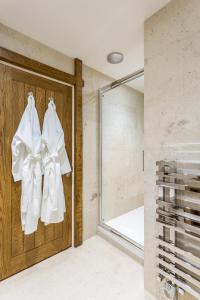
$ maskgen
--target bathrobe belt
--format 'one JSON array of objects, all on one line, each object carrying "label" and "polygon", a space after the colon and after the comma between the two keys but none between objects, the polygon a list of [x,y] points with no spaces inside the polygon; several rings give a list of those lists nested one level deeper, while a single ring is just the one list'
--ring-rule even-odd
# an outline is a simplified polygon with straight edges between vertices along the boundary
[{"label": "bathrobe belt", "polygon": [[22,198],[21,209],[22,213],[27,213],[27,211],[29,204],[31,198],[33,202],[32,205],[33,209],[33,213],[35,217],[38,217],[40,212],[41,188],[41,180],[42,176],[41,163],[41,155],[39,154],[35,154],[29,153],[31,154],[28,154],[24,161],[23,166],[23,171],[22,192]]},{"label": "bathrobe belt", "polygon": [[45,201],[48,197],[49,199],[49,203],[51,206],[51,210],[55,212],[58,208],[58,199],[59,195],[56,195],[59,193],[60,185],[60,176],[61,178],[60,164],[58,152],[54,152],[52,153],[47,155],[47,156],[44,162],[45,173],[44,192],[43,196]]}]

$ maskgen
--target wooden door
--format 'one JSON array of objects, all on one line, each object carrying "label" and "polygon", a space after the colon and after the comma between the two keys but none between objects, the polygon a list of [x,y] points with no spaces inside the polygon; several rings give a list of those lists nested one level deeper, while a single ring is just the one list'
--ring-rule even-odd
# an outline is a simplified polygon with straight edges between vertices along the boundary
[{"label": "wooden door", "polygon": [[71,246],[72,240],[72,207],[71,203],[72,195],[72,177],[63,176],[63,180],[66,202],[66,210],[65,219],[62,223],[45,226],[39,222],[38,230],[34,234],[28,235],[24,235],[21,229],[20,208],[21,182],[14,182],[12,177],[11,168],[11,143],[27,103],[27,94],[30,90],[34,94],[41,127],[42,129],[43,118],[48,105],[48,97],[53,96],[55,100],[57,113],[61,122],[65,135],[65,143],[70,162],[72,164],[72,88],[66,85],[58,83],[54,81],[0,64],[0,279],[3,279],[63,250]]}]

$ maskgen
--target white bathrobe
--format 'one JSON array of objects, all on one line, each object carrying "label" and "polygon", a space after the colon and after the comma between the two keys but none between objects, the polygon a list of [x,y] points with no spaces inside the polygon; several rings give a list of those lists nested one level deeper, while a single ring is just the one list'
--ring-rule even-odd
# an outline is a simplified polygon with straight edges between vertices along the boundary
[{"label": "white bathrobe", "polygon": [[48,108],[45,114],[43,126],[42,137],[42,157],[44,172],[44,181],[42,202],[41,219],[46,225],[52,223],[56,223],[60,222],[64,220],[64,214],[66,209],[65,204],[65,199],[62,179],[62,175],[71,172],[71,169],[68,157],[66,152],[64,138],[64,133],[59,120],[56,111],[55,103],[51,100],[48,105]]},{"label": "white bathrobe", "polygon": [[22,229],[25,234],[30,234],[37,230],[38,220],[40,216],[41,204],[42,177],[41,162],[41,157],[40,153],[41,149],[41,133],[39,121],[37,112],[35,106],[35,101],[33,96],[29,95],[28,99],[28,103],[21,120],[12,142],[12,172],[14,181],[22,181],[21,204],[21,217]]}]

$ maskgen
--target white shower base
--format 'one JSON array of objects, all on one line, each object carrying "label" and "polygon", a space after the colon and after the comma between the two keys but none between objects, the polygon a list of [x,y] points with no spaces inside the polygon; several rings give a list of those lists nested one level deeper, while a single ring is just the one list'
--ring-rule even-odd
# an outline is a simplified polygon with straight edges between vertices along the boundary
[{"label": "white shower base", "polygon": [[120,233],[144,247],[144,206],[142,206],[122,215],[118,217],[112,219],[106,223],[109,226],[116,230]]}]

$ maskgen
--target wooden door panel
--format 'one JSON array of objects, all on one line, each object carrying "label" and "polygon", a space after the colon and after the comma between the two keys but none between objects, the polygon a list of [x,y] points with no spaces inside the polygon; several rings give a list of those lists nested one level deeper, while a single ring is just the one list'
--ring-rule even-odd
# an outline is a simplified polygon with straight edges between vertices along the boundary
[{"label": "wooden door panel", "polygon": [[[6,141],[5,140],[5,125],[6,121],[5,114],[5,102],[2,100],[6,98],[7,77],[6,68],[2,65],[0,63],[0,75],[1,73],[0,80],[0,158],[1,156],[0,165],[0,176],[1,174],[0,183],[0,249],[3,249],[4,244],[4,240],[5,234],[3,229],[5,228],[5,218],[3,218],[3,215],[5,211],[5,200],[4,202],[6,191],[5,193],[6,178],[4,170],[5,172],[5,152],[3,146]],[[3,256],[1,251],[0,254],[0,278],[4,277],[3,276],[4,257]]]},{"label": "wooden door panel", "polygon": [[[70,150],[70,146],[72,143],[71,138],[72,126],[72,122],[68,122],[67,120],[71,118],[72,114],[72,105],[70,105],[71,100],[69,99],[72,99],[72,90],[71,88],[68,94],[63,94],[58,91],[56,91],[54,96],[55,98],[55,103],[57,108],[57,112],[60,117],[61,124],[64,131],[65,133],[66,131],[65,138],[65,142],[66,148],[68,155],[70,161],[72,161],[72,151]],[[72,210],[72,204],[69,198],[69,197],[72,193],[72,186],[71,177],[63,176],[63,180],[64,190],[66,197],[66,217],[64,223],[63,225],[62,223],[62,230],[64,235],[69,236],[71,237],[70,243],[72,243],[72,237],[70,233],[71,231],[72,233],[72,222],[69,222],[71,218]],[[61,224],[57,224],[56,227],[56,234],[60,235],[59,234],[61,227],[60,229]],[[68,105],[64,105],[64,103],[68,103]]]},{"label": "wooden door panel", "polygon": [[70,162],[72,164],[72,88],[68,86],[0,64],[0,136],[1,140],[0,147],[1,160],[0,165],[0,245],[1,249],[0,256],[0,279],[3,279],[32,265],[67,248],[71,246],[72,240],[72,207],[71,203],[72,195],[72,176],[69,177],[63,176],[63,180],[66,203],[66,212],[64,221],[58,224],[51,224],[47,226],[40,222],[36,233],[29,235],[24,235],[21,228],[20,208],[21,186],[21,182],[14,183],[11,171],[11,143],[27,103],[27,95],[30,91],[34,93],[41,129],[45,112],[48,106],[48,97],[54,97],[57,108],[57,113],[62,124],[65,135],[65,143]]},{"label": "wooden door panel", "polygon": [[[23,253],[24,247],[24,238],[23,233],[21,229],[20,218],[20,201],[12,201],[12,229],[13,227],[12,234],[12,256],[15,256],[20,254]],[[16,125],[18,121],[21,117],[23,113],[24,109],[24,93],[25,87],[23,82],[19,82],[13,81],[12,85],[12,89],[13,97],[18,100],[18,105],[15,106],[15,112],[12,117],[12,121],[11,134],[13,137],[16,131]],[[15,196],[16,198],[20,199],[21,195],[21,182],[16,182],[16,184],[12,184],[11,187],[11,197]]]}]

